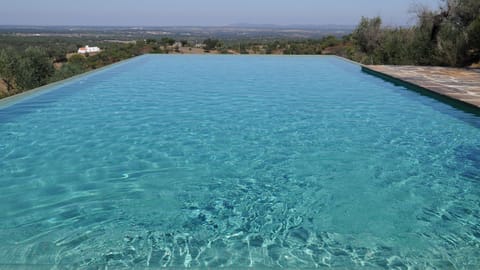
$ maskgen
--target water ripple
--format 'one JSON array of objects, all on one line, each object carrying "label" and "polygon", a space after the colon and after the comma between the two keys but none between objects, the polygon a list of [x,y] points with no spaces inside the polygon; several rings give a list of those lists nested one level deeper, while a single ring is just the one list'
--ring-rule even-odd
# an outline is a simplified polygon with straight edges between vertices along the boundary
[{"label": "water ripple", "polygon": [[359,67],[332,57],[152,56],[137,58],[4,108],[0,110],[0,235],[0,264],[35,264],[68,269],[127,269],[135,267],[214,268],[267,268],[474,269],[480,267],[480,149],[480,130],[471,122],[478,122],[479,117],[362,73]]}]

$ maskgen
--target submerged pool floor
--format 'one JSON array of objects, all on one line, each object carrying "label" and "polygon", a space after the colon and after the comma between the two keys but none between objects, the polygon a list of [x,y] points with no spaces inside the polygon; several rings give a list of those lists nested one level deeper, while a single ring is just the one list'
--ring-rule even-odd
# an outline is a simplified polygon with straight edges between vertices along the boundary
[{"label": "submerged pool floor", "polygon": [[480,264],[480,117],[361,72],[361,67],[333,57],[215,56],[152,56],[143,56],[3,105],[0,113],[0,264],[41,264],[83,269],[143,267],[264,267],[313,268],[317,267],[382,269],[395,268],[477,269]]}]

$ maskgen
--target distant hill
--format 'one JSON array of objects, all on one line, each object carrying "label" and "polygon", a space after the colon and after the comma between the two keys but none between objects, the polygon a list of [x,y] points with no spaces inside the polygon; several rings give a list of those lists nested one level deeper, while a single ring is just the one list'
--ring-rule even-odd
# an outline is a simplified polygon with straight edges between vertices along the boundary
[{"label": "distant hill", "polygon": [[155,27],[149,26],[51,26],[0,26],[0,34],[17,34],[29,36],[84,36],[82,37],[94,36],[98,38],[103,38],[125,40],[166,37],[166,36],[178,39],[203,39],[212,37],[227,40],[240,40],[259,39],[265,40],[272,39],[315,39],[330,35],[340,37],[353,32],[354,26],[342,25],[280,25],[239,23],[225,26],[162,26]]},{"label": "distant hill", "polygon": [[334,30],[348,30],[353,31],[353,29],[357,26],[353,25],[345,25],[329,24],[325,25],[303,24],[294,24],[288,25],[266,24],[259,24],[241,23],[237,23],[235,24],[227,25],[233,27],[255,28],[259,28],[282,29],[311,29]]}]

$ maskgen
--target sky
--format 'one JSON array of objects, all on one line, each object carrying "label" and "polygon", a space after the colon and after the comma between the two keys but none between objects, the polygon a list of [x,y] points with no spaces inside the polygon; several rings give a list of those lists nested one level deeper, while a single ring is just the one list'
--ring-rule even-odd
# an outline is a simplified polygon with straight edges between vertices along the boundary
[{"label": "sky", "polygon": [[222,26],[240,23],[290,25],[297,24],[308,25],[323,25],[327,24],[348,25],[356,25],[362,16],[370,17],[381,16],[385,25],[405,25],[414,23],[413,16],[409,11],[416,5],[423,5],[433,8],[438,7],[439,0],[233,0],[96,0],[0,0],[0,25],[61,25],[136,26]]}]

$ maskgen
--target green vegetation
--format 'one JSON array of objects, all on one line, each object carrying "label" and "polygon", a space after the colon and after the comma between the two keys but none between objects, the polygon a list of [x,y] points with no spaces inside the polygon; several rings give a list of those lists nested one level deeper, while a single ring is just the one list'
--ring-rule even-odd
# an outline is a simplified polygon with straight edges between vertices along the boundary
[{"label": "green vegetation", "polygon": [[225,44],[226,48],[240,53],[283,54],[333,54],[341,56],[366,64],[421,65],[427,65],[465,67],[480,61],[480,0],[442,0],[439,10],[429,10],[423,7],[417,10],[417,24],[411,27],[383,27],[381,17],[362,18],[353,33],[342,38],[330,36],[319,39],[295,40],[279,40],[271,42],[260,41],[256,42],[251,41]]},{"label": "green vegetation", "polygon": [[203,45],[204,43],[204,50],[207,51],[214,50],[220,48],[221,48],[222,44],[220,40],[214,39],[209,38],[205,40],[204,39]]},{"label": "green vegetation", "polygon": [[13,49],[9,48],[7,49],[0,50],[0,77],[5,84],[7,88],[7,92],[12,90],[14,89],[15,77],[15,71],[17,68],[17,63],[18,61],[17,56]]},{"label": "green vegetation", "polygon": [[[68,53],[61,49],[56,49],[55,46],[51,46],[40,43],[36,46],[23,47],[5,46],[0,49],[0,74],[1,82],[5,87],[4,91],[0,91],[0,98],[11,95],[49,83],[68,78],[78,74],[136,56],[144,53],[157,52],[160,50],[157,43],[152,44],[148,44],[144,41],[140,41],[135,43],[105,43],[102,52],[90,55],[71,54],[77,50],[80,45],[66,46],[71,49],[69,58]],[[12,45],[17,44],[18,40],[29,38],[18,38],[13,40]]]},{"label": "green vegetation", "polygon": [[333,36],[328,36],[321,39],[293,40],[279,40],[271,42],[254,41],[233,43],[231,42],[223,46],[229,50],[231,50],[243,54],[275,54],[298,55],[310,55],[323,54],[325,49],[329,47],[334,47],[344,43],[343,41]]},{"label": "green vegetation", "polygon": [[50,59],[44,49],[36,47],[28,47],[25,51],[19,58],[17,68],[13,71],[15,71],[15,82],[17,86],[20,90],[25,90],[34,88],[43,85],[47,83],[54,72],[54,68]]},{"label": "green vegetation", "polygon": [[381,28],[381,18],[363,18],[351,37],[355,44],[356,51],[351,57],[355,60],[369,64],[401,64],[455,66],[460,67],[467,66],[480,61],[480,0],[444,0],[439,10],[432,11],[424,8],[417,11],[418,22],[415,26],[408,28]]}]

